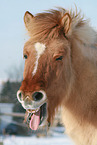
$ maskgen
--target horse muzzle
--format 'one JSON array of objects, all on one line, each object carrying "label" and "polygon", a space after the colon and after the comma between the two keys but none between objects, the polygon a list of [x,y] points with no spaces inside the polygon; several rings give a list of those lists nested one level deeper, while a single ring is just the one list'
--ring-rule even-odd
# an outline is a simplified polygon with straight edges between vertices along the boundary
[{"label": "horse muzzle", "polygon": [[28,112],[27,119],[27,123],[28,123],[30,128],[33,130],[37,130],[37,129],[39,125],[43,125],[47,118],[47,96],[45,92],[46,91],[41,90],[33,93],[32,96],[27,95],[25,96],[23,92],[20,89],[17,93],[17,96],[18,100],[26,111]]}]

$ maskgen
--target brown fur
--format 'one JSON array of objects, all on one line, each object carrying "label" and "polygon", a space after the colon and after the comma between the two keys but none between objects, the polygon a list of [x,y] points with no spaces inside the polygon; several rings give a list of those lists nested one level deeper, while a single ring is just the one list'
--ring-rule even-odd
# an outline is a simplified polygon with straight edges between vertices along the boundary
[{"label": "brown fur", "polygon": [[[75,142],[78,145],[97,145],[97,41],[97,33],[89,26],[88,22],[84,20],[79,14],[60,8],[57,10],[52,10],[48,12],[39,14],[38,13],[35,17],[31,14],[27,12],[24,17],[25,24],[30,36],[30,40],[25,44],[24,48],[24,52],[28,57],[25,63],[24,75],[24,79],[20,88],[24,92],[25,96],[29,93],[31,98],[32,92],[42,89],[46,92],[48,100],[48,120],[50,123],[54,116],[56,110],[59,105],[62,105],[62,119],[65,126],[67,132]],[[35,75],[32,78],[32,72],[34,68],[35,62],[36,53],[34,47],[34,42],[40,42],[46,44],[46,49],[44,54],[40,57],[39,62],[38,69]],[[63,60],[58,62],[54,59],[59,56],[63,56]]]}]

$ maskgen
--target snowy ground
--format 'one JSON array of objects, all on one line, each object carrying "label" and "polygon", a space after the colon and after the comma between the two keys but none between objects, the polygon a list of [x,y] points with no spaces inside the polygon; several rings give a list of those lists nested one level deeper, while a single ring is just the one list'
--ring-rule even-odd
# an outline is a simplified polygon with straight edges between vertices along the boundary
[{"label": "snowy ground", "polygon": [[39,138],[35,137],[28,137],[14,136],[6,136],[2,138],[3,144],[4,145],[74,145],[70,139],[65,135],[61,135],[63,134],[59,135],[58,134],[52,137],[43,137]]}]

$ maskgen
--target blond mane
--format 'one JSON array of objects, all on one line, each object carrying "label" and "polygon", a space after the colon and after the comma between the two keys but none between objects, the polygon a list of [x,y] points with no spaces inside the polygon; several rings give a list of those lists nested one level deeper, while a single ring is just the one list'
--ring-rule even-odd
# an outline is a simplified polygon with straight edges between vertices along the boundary
[{"label": "blond mane", "polygon": [[34,18],[32,21],[34,21],[31,24],[29,33],[32,39],[36,41],[39,40],[48,40],[59,37],[62,35],[63,35],[63,29],[64,29],[61,23],[60,22],[65,13],[69,13],[69,14],[71,18],[71,23],[69,32],[67,37],[69,38],[73,38],[74,37],[81,41],[83,43],[90,45],[96,43],[97,39],[97,33],[89,26],[89,22],[88,20],[84,20],[84,17],[80,15],[82,14],[79,11],[79,14],[76,10],[76,12],[72,11],[73,10],[68,11],[62,8],[58,8],[58,10],[50,10],[46,12],[42,13],[38,13]]}]

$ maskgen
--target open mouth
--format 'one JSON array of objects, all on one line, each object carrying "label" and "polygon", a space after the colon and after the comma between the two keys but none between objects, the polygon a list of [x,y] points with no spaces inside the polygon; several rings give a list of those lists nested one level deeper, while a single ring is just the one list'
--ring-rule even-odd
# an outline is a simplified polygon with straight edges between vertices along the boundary
[{"label": "open mouth", "polygon": [[43,124],[45,121],[47,117],[47,103],[44,103],[39,109],[33,110],[27,110],[28,114],[27,119],[27,123],[29,127],[33,130],[37,130],[39,126]]}]

